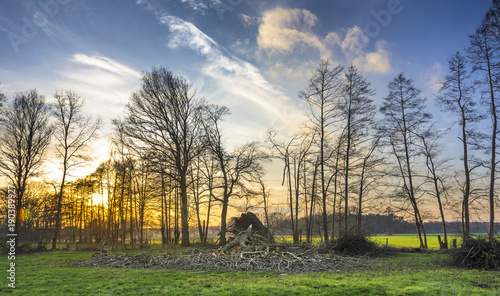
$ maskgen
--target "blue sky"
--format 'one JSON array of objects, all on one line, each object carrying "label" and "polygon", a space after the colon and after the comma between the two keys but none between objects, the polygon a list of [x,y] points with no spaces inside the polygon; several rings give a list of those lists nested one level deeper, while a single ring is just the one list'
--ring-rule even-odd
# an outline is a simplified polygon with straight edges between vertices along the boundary
[{"label": "blue sky", "polygon": [[[49,98],[58,90],[72,89],[87,100],[86,113],[103,116],[105,124],[101,140],[97,143],[95,155],[102,160],[106,157],[110,120],[122,115],[131,92],[139,87],[141,73],[159,65],[169,67],[174,73],[186,75],[199,95],[214,103],[224,104],[232,110],[224,125],[228,146],[235,146],[249,140],[263,140],[266,129],[273,127],[284,132],[291,132],[304,117],[305,106],[296,93],[305,88],[311,70],[315,69],[321,57],[330,57],[332,61],[347,65],[353,61],[373,84],[378,102],[385,96],[387,83],[400,72],[414,79],[416,85],[429,99],[429,109],[436,110],[432,102],[438,87],[435,83],[446,73],[448,56],[468,45],[468,35],[474,32],[491,3],[487,0],[472,1],[466,0],[385,0],[295,1],[235,0],[125,0],[121,1],[73,0],[0,1],[0,90],[10,98],[15,92],[35,88]],[[444,124],[453,122],[449,115],[435,114]]]}]

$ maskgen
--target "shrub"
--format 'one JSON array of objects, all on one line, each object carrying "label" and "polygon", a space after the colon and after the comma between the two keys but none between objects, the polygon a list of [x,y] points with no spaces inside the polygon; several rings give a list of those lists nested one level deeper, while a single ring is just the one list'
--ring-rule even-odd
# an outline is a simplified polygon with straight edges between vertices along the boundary
[{"label": "shrub", "polygon": [[[21,243],[15,246],[15,253],[17,254],[34,253],[39,252],[43,252],[47,251],[45,245],[40,243],[41,244],[36,245],[29,243]],[[10,245],[6,243],[0,246],[1,251],[0,252],[3,254],[9,254],[10,252]]]},{"label": "shrub", "polygon": [[484,237],[471,238],[464,246],[455,251],[452,257],[452,264],[456,266],[467,268],[475,269],[496,270],[500,270],[500,242],[497,238],[491,241]]},{"label": "shrub", "polygon": [[370,255],[368,256],[380,255],[382,252],[381,248],[376,245],[376,244],[365,237],[365,236],[357,234],[351,234],[349,235],[342,236],[332,241],[329,241],[324,247],[325,251],[331,251],[347,255],[357,255],[355,256],[364,255]]}]

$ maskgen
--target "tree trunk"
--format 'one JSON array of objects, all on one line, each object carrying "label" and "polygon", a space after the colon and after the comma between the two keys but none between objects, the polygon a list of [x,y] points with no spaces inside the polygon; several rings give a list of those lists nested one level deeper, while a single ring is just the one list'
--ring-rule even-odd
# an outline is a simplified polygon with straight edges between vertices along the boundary
[{"label": "tree trunk", "polygon": [[226,222],[227,216],[228,202],[228,198],[226,194],[225,194],[223,198],[223,202],[221,216],[221,224],[220,239],[219,244],[221,245],[225,245],[226,243],[226,232],[227,226]]},{"label": "tree trunk", "polygon": [[188,212],[188,205],[187,188],[186,171],[185,169],[181,171],[180,180],[180,184],[179,184],[181,192],[181,228],[182,232],[181,245],[186,246],[190,246],[189,235]]},{"label": "tree trunk", "polygon": [[65,181],[67,170],[67,149],[64,156],[63,165],[63,174],[61,183],[61,187],[59,193],[57,197],[56,214],[55,228],[54,235],[52,242],[52,250],[56,249],[57,240],[61,229],[61,219],[62,205],[62,201],[65,183]]},{"label": "tree trunk", "polygon": [[489,83],[491,98],[491,114],[493,122],[492,138],[491,147],[490,177],[489,200],[489,204],[490,216],[488,236],[490,241],[494,241],[495,228],[494,230],[495,220],[495,211],[494,213],[495,202],[494,197],[495,199],[495,181],[496,159],[496,143],[498,123],[498,119],[496,111],[496,105],[494,93],[494,88],[492,79],[491,66],[488,58],[488,73]]},{"label": "tree trunk", "polygon": [[470,173],[468,161],[468,150],[466,126],[466,117],[464,107],[461,108],[462,114],[462,131],[463,151],[464,155],[463,159],[465,178],[465,189],[463,199],[463,212],[462,210],[463,216],[463,241],[464,243],[468,241],[470,236],[469,215],[469,208],[470,186],[471,181],[470,178]]}]

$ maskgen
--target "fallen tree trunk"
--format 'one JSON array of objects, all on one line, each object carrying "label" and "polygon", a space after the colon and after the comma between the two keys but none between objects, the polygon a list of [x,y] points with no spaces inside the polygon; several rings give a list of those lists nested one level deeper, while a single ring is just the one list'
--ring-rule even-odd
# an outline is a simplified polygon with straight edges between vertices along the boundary
[{"label": "fallen tree trunk", "polygon": [[235,237],[222,248],[222,251],[225,252],[238,245],[243,246],[241,247],[246,247],[246,242],[252,232],[252,225],[251,225],[243,232],[238,233]]}]

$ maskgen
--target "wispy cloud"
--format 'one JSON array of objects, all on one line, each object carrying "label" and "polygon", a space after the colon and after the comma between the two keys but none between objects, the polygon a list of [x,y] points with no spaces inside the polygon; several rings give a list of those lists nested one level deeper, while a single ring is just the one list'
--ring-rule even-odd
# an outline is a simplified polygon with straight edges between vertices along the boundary
[{"label": "wispy cloud", "polygon": [[95,111],[106,110],[106,114],[101,114],[107,122],[121,114],[131,92],[139,86],[141,73],[111,58],[100,56],[93,56],[80,53],[75,53],[69,58],[69,62],[64,69],[60,70],[63,80],[55,82],[58,89],[71,89],[86,98],[88,108],[93,108],[88,113],[95,113]]},{"label": "wispy cloud", "polygon": [[201,0],[181,0],[181,2],[186,4],[194,10],[194,11],[202,13],[206,13],[204,12],[209,9],[208,5]]},{"label": "wispy cloud", "polygon": [[225,91],[228,97],[237,97],[253,103],[260,107],[267,113],[269,118],[275,118],[283,124],[288,125],[296,120],[295,114],[299,110],[293,110],[292,106],[287,106],[287,99],[285,95],[267,81],[261,74],[258,68],[250,63],[236,57],[231,54],[223,47],[199,29],[192,23],[166,13],[155,13],[159,23],[168,26],[171,33],[168,45],[171,49],[184,48],[191,49],[199,55],[205,57],[205,63],[199,72],[217,83],[217,87],[221,90]]},{"label": "wispy cloud", "polygon": [[77,63],[84,65],[90,66],[110,72],[117,75],[123,76],[127,76],[135,78],[140,78],[142,74],[112,59],[104,57],[94,56],[89,56],[81,53],[73,54],[72,60]]},{"label": "wispy cloud", "polygon": [[238,14],[239,18],[244,26],[248,28],[259,24],[261,21],[259,17],[244,15],[246,14]]}]

